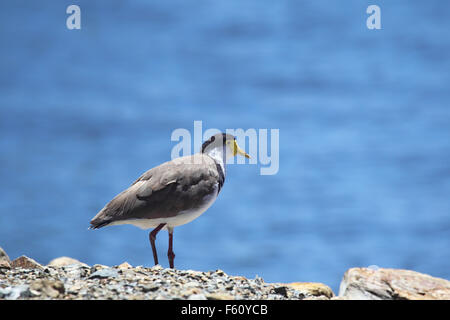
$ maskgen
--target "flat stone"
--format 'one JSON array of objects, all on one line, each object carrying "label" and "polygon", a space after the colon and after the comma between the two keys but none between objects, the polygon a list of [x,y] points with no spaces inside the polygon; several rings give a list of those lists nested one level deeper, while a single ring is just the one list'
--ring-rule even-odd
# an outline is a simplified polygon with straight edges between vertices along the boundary
[{"label": "flat stone", "polygon": [[14,268],[33,269],[39,269],[43,270],[44,268],[43,266],[31,258],[28,257],[23,255],[24,256],[21,256],[11,262],[11,267]]},{"label": "flat stone", "polygon": [[324,296],[328,298],[330,298],[334,296],[334,294],[330,287],[326,285],[321,283],[307,282],[292,282],[294,283],[290,283],[284,284],[288,287],[298,291],[302,294],[306,296],[316,296],[314,297]]},{"label": "flat stone", "polygon": [[100,278],[98,279],[111,278],[116,278],[119,276],[118,271],[112,268],[104,268],[106,269],[101,269],[93,273],[88,277],[91,279]]},{"label": "flat stone", "polygon": [[80,264],[85,266],[89,266],[88,265],[83,263],[78,260],[68,257],[64,256],[53,259],[49,262],[47,266],[57,267],[55,268],[57,268],[75,264]]},{"label": "flat stone", "polygon": [[387,269],[381,268],[376,270],[367,268],[353,268],[346,271],[340,285],[339,296],[341,298],[359,300],[427,300],[443,299],[450,300],[450,281],[413,271],[398,269]]}]

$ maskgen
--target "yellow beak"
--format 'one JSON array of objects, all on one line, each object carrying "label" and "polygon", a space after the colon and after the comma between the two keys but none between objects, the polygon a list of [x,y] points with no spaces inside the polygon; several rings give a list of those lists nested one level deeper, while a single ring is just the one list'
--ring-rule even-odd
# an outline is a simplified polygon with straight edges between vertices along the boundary
[{"label": "yellow beak", "polygon": [[247,158],[251,158],[249,154],[248,154],[239,147],[236,141],[237,140],[234,140],[233,151],[233,156],[236,156],[236,154],[239,154],[246,157]]}]

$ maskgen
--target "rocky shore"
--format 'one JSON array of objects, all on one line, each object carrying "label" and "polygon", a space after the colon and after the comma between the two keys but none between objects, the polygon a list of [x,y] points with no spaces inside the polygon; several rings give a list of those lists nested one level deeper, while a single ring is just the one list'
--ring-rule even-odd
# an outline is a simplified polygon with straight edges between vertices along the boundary
[{"label": "rocky shore", "polygon": [[86,300],[96,299],[107,300],[111,299],[120,300],[128,299],[141,300],[147,299],[234,300],[283,300],[376,299],[450,299],[450,281],[408,270],[353,268],[348,270],[343,277],[338,295],[335,295],[329,287],[320,283],[267,283],[260,277],[250,279],[240,276],[228,275],[220,270],[203,272],[190,270],[165,269],[158,265],[150,268],[140,266],[134,267],[125,262],[120,265],[111,267],[97,264],[90,266],[71,258],[63,257],[52,260],[48,265],[42,265],[30,258],[22,256],[12,261],[0,247],[0,300],[5,299],[13,300],[20,299],[38,300],[42,299],[75,300],[79,299]]}]

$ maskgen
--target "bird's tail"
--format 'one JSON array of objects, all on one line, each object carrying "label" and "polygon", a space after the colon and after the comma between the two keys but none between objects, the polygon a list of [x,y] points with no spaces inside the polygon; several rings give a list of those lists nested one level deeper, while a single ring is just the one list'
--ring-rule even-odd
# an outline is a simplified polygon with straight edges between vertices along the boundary
[{"label": "bird's tail", "polygon": [[105,226],[106,226],[112,222],[111,220],[98,219],[94,219],[89,223],[91,224],[88,229],[94,230],[97,229],[101,228]]}]

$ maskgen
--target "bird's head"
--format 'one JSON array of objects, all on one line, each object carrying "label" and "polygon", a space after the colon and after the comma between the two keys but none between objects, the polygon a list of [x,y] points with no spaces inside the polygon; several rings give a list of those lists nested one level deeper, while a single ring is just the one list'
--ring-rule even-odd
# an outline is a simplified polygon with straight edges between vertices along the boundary
[{"label": "bird's head", "polygon": [[239,147],[234,136],[229,134],[220,133],[210,137],[208,140],[203,143],[202,148],[202,153],[210,154],[212,152],[225,152],[227,158],[234,156],[238,154],[250,159],[250,155],[248,154]]}]

